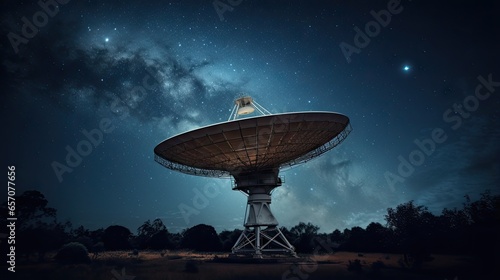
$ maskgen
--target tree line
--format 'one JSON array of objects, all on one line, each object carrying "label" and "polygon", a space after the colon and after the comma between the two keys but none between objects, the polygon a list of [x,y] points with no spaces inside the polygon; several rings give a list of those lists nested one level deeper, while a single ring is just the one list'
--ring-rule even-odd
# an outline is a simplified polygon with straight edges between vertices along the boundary
[{"label": "tree line", "polygon": [[[330,233],[319,233],[320,228],[314,224],[301,222],[292,228],[280,227],[283,233],[296,249],[297,253],[310,253],[317,252],[318,240],[334,245],[338,251],[401,253],[407,265],[419,265],[430,257],[430,253],[478,255],[486,262],[494,262],[500,247],[500,196],[487,191],[481,194],[480,200],[472,201],[467,195],[461,209],[445,209],[438,215],[431,213],[428,208],[411,201],[399,205],[394,208],[388,208],[385,217],[385,225],[373,222],[364,228],[356,226],[342,231],[337,229]],[[171,250],[184,249],[205,252],[229,252],[241,233],[241,229],[225,230],[219,233],[210,225],[200,224],[186,229],[179,233],[170,233],[161,219],[147,220],[134,233],[124,226],[113,225],[95,230],[90,230],[81,226],[74,228],[70,222],[58,222],[57,217],[57,210],[48,206],[48,201],[40,191],[27,191],[16,197],[16,211],[19,223],[16,229],[16,253],[31,261],[43,261],[47,252],[57,250],[69,242],[79,242],[96,255],[100,252],[107,250]],[[6,201],[1,208],[2,215],[8,214]],[[6,251],[8,243],[2,240],[0,244]]]}]

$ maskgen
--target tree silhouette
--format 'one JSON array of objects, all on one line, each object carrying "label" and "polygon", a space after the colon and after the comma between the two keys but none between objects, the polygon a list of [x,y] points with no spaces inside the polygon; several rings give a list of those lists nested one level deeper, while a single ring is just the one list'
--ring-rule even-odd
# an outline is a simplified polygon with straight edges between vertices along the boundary
[{"label": "tree silhouette", "polygon": [[[56,217],[57,210],[48,206],[48,201],[42,193],[36,190],[29,190],[15,197],[17,222],[16,223],[16,249],[18,254],[23,255],[29,260],[32,254],[38,254],[38,261],[44,261],[45,252],[59,248],[69,236],[67,232],[71,227],[71,223],[58,223]],[[7,214],[7,201],[2,204],[1,214],[4,219]]]},{"label": "tree silhouette", "polygon": [[222,247],[221,242],[214,228],[211,226],[203,224],[200,224],[188,229],[184,232],[183,237],[181,244],[181,247],[198,251],[206,251],[204,252],[213,251],[219,251]]},{"label": "tree silhouette", "polygon": [[342,232],[340,230],[336,229],[330,234],[330,238],[332,242],[340,244],[344,242],[344,238]]},{"label": "tree silhouette", "polygon": [[56,222],[56,215],[57,211],[55,208],[47,207],[48,201],[42,193],[36,190],[29,190],[31,191],[26,191],[20,195],[15,197],[16,203],[16,215],[19,221],[18,226],[18,230],[20,230],[31,227],[35,226],[40,223],[44,223],[49,224]]},{"label": "tree silhouette", "polygon": [[365,234],[365,246],[364,251],[373,252],[385,252],[389,250],[388,246],[389,240],[392,240],[392,233],[390,230],[379,223],[372,222],[366,227]]},{"label": "tree silhouette", "polygon": [[309,253],[314,251],[315,244],[313,244],[313,239],[317,234],[320,227],[316,226],[309,222],[307,223],[308,224],[301,222],[295,226],[290,229],[290,233],[292,237],[292,243],[298,252]]},{"label": "tree silhouette", "polygon": [[90,230],[87,229],[82,226],[80,226],[77,228],[72,230],[71,232],[72,238],[71,242],[77,242],[85,246],[89,252],[93,249],[92,248],[95,243],[91,237],[90,236]]},{"label": "tree silhouette", "polygon": [[169,230],[164,229],[159,231],[152,235],[148,242],[147,243],[148,248],[155,250],[160,250],[165,249],[172,248],[172,244],[170,240],[170,235],[168,231]]},{"label": "tree silhouette", "polygon": [[170,238],[170,234],[160,218],[158,218],[151,222],[148,220],[142,225],[138,228],[137,232],[138,232],[137,240],[139,247],[143,249],[148,248],[157,250],[169,248],[172,248],[172,244]]},{"label": "tree silhouette", "polygon": [[345,248],[351,251],[357,251],[355,252],[365,251],[367,247],[366,236],[365,230],[362,228],[357,226],[352,228],[351,228],[350,232],[349,237],[346,241],[344,247]]},{"label": "tree silhouette", "polygon": [[[332,243],[340,243],[340,250],[363,252],[396,252],[404,254],[403,265],[409,267],[420,268],[423,262],[429,259],[430,253],[443,253],[472,254],[487,269],[497,268],[498,257],[496,253],[500,251],[500,196],[485,192],[480,199],[474,202],[466,195],[463,209],[443,209],[441,215],[435,216],[424,206],[418,206],[412,201],[398,205],[394,208],[388,208],[385,216],[386,226],[372,222],[365,228],[355,227],[341,231],[337,229],[328,235],[318,234],[319,228],[311,223],[300,223],[289,230],[281,226],[282,231],[300,253],[312,253],[316,247],[315,238],[325,239],[329,238]],[[71,223],[58,223],[56,217],[56,209],[49,207],[47,199],[38,191],[28,191],[16,197],[16,210],[19,220],[16,230],[16,254],[27,257],[31,262],[30,256],[38,252],[38,260],[42,260],[46,252],[60,248],[64,243],[78,241],[97,254],[103,247],[109,250],[129,249],[132,234],[126,227],[115,225],[91,231],[81,226],[70,231]],[[201,251],[229,251],[242,232],[238,229],[231,231],[225,230],[218,235],[212,226],[201,224],[188,229],[181,233],[170,234],[161,219],[148,220],[136,230],[138,234],[135,240],[140,248],[160,249],[175,248],[183,248]],[[7,218],[7,204],[3,202],[0,216]],[[7,242],[0,242],[0,248],[7,250]],[[5,233],[5,228],[0,232]]]},{"label": "tree silhouette", "polygon": [[466,202],[464,205],[464,210],[470,222],[469,232],[468,232],[471,237],[472,253],[478,257],[482,261],[484,268],[490,270],[498,267],[498,262],[499,260],[498,253],[500,249],[500,195],[492,196],[490,191],[487,191],[481,194],[481,198],[477,201],[471,202],[470,198],[466,195]]},{"label": "tree silhouette", "polygon": [[404,263],[414,268],[419,269],[424,261],[429,259],[430,251],[429,241],[433,238],[432,229],[436,222],[435,216],[427,210],[427,208],[423,206],[416,206],[413,201],[412,201],[398,205],[396,209],[388,208],[385,217],[388,227],[393,230],[397,239],[399,248],[404,254]]},{"label": "tree silhouette", "polygon": [[117,225],[113,225],[105,229],[102,238],[104,245],[107,250],[120,250],[129,249],[130,247],[129,239],[131,235],[131,233],[129,229],[125,227]]},{"label": "tree silhouette", "polygon": [[445,208],[440,216],[437,217],[438,222],[436,228],[434,229],[436,237],[436,242],[433,247],[435,252],[452,253],[463,253],[471,251],[472,247],[470,242],[463,242],[466,240],[470,240],[471,236],[469,231],[470,225],[470,221],[467,214],[463,209],[459,210],[455,209],[451,210]]},{"label": "tree silhouette", "polygon": [[219,239],[221,240],[222,244],[222,250],[227,252],[231,251],[232,248],[243,231],[239,229],[236,229],[232,231],[225,230],[223,231],[219,234]]},{"label": "tree silhouette", "polygon": [[150,237],[156,233],[157,233],[163,230],[166,230],[166,227],[161,220],[162,219],[156,218],[152,223],[148,220],[142,225],[138,228],[138,236],[143,236]]}]

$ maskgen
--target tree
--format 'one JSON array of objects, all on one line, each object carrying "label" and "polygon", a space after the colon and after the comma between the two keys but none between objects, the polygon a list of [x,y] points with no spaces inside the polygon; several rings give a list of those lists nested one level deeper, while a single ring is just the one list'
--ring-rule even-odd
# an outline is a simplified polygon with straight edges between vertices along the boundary
[{"label": "tree", "polygon": [[172,244],[170,240],[170,234],[161,220],[158,218],[151,222],[148,220],[142,225],[137,229],[138,234],[137,239],[139,247],[144,249],[149,248],[158,250],[161,249],[171,248]]},{"label": "tree", "polygon": [[347,228],[345,228],[342,234],[343,236],[344,241],[350,240],[349,239],[351,236],[351,230]]},{"label": "tree", "polygon": [[156,233],[157,233],[163,230],[166,230],[166,227],[161,220],[162,219],[156,218],[152,223],[148,220],[142,225],[138,228],[138,236],[145,236],[150,237]]},{"label": "tree", "polygon": [[207,252],[212,251],[217,251],[221,250],[222,246],[221,242],[214,228],[211,226],[203,224],[200,224],[188,229],[184,232],[183,237],[181,244],[182,248],[190,249],[198,251],[203,251]]},{"label": "tree", "polygon": [[314,251],[313,238],[318,234],[319,227],[314,225],[309,222],[306,224],[302,222],[295,226],[290,229],[290,233],[294,239],[292,239],[292,243],[298,252],[306,253],[310,253]]},{"label": "tree", "polygon": [[90,231],[87,229],[85,229],[82,225],[77,228],[71,231],[72,235],[75,237],[89,236],[90,235]]},{"label": "tree", "polygon": [[125,227],[117,225],[113,225],[105,229],[102,238],[104,245],[107,250],[122,250],[130,248],[129,238],[131,237],[131,233],[129,229]]},{"label": "tree", "polygon": [[174,249],[176,249],[180,248],[180,247],[183,237],[181,233],[171,233],[170,236],[171,247]]},{"label": "tree", "polygon": [[440,216],[438,218],[438,225],[435,229],[435,232],[437,241],[434,248],[436,252],[451,253],[461,253],[470,252],[473,247],[471,246],[471,242],[466,242],[471,238],[470,233],[470,222],[466,212],[463,209],[459,210],[455,209],[451,210],[445,208]]},{"label": "tree", "polygon": [[358,252],[366,250],[367,247],[365,230],[362,228],[357,226],[351,228],[349,237],[346,241],[345,245],[345,249],[352,251]]},{"label": "tree", "polygon": [[388,208],[385,217],[388,226],[394,233],[400,249],[401,249],[404,254],[404,260],[407,265],[417,269],[419,269],[424,261],[428,260],[430,256],[430,244],[433,237],[432,235],[434,226],[436,223],[436,217],[423,206],[416,206],[413,201],[412,201],[398,205],[396,209]]},{"label": "tree", "polygon": [[[23,230],[23,229],[36,226],[41,223],[51,224],[56,222],[56,215],[57,211],[55,208],[47,207],[48,201],[42,193],[36,190],[29,190],[31,191],[26,191],[20,195],[15,197],[16,205],[16,215],[19,222],[17,224],[17,230]],[[7,201],[2,206],[6,208]],[[7,213],[7,211],[3,211],[1,212]]]},{"label": "tree", "polygon": [[72,237],[72,241],[77,242],[83,245],[87,248],[88,251],[91,251],[94,244],[93,240],[90,236],[90,231],[82,226],[80,226],[77,228],[72,230],[71,233]]},{"label": "tree", "polygon": [[169,232],[165,229],[166,230],[161,230],[152,235],[150,239],[148,240],[147,244],[148,248],[155,250],[161,250],[169,248],[173,248],[170,239]]},{"label": "tree", "polygon": [[500,196],[492,196],[490,191],[486,191],[481,194],[481,198],[473,203],[468,195],[465,196],[466,202],[464,205],[464,211],[468,218],[470,223],[474,225],[482,225],[486,226],[497,225],[500,220]]},{"label": "tree", "polygon": [[477,201],[471,203],[469,196],[466,196],[466,202],[464,205],[464,211],[468,218],[470,223],[469,231],[471,246],[472,244],[472,253],[479,257],[482,261],[485,269],[492,269],[498,266],[498,251],[500,251],[500,244],[499,240],[500,232],[500,195],[492,196],[490,191],[487,191],[481,194],[481,198]]},{"label": "tree", "polygon": [[236,229],[232,231],[225,230],[223,231],[219,234],[219,239],[221,240],[222,244],[222,250],[227,252],[231,251],[232,248],[243,231],[239,229]]},{"label": "tree", "polygon": [[339,231],[341,230],[335,229],[330,235],[331,241],[340,244],[344,242],[342,232]]},{"label": "tree", "polygon": [[[57,222],[56,215],[57,212],[55,208],[48,207],[48,201],[40,191],[33,190],[23,192],[21,195],[15,196],[16,206],[15,212],[17,217],[16,228],[16,253],[24,255],[29,259],[33,253],[38,253],[38,261],[43,261],[46,251],[57,249],[68,239],[69,235],[66,231],[71,229],[71,222],[61,223]],[[7,212],[7,202],[4,202],[0,210],[2,217],[6,219]]]},{"label": "tree", "polygon": [[389,251],[388,245],[391,235],[391,231],[379,223],[372,222],[367,226],[365,231],[366,245],[365,251],[374,252],[385,252]]}]

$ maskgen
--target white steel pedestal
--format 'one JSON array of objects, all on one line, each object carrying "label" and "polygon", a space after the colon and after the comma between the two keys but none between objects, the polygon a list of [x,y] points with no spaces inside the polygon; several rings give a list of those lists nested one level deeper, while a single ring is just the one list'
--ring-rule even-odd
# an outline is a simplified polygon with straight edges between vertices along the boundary
[{"label": "white steel pedestal", "polygon": [[235,190],[239,190],[248,195],[248,200],[245,218],[245,228],[232,249],[233,254],[250,254],[257,258],[261,258],[263,254],[288,254],[296,256],[295,250],[280,230],[278,226],[278,222],[272,213],[270,206],[271,202],[271,191],[275,188],[281,185],[281,180],[277,175],[277,171],[271,171],[267,172],[262,172],[251,174],[234,176],[236,183]]}]

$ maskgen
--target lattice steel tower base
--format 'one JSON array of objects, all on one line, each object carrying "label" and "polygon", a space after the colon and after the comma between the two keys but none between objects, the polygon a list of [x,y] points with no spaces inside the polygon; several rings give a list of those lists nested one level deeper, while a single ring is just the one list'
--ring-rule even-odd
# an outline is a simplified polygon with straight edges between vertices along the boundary
[{"label": "lattice steel tower base", "polygon": [[233,174],[235,181],[235,185],[233,189],[241,191],[248,196],[248,201],[245,216],[245,228],[232,249],[232,254],[239,254],[252,255],[256,258],[261,258],[263,254],[289,254],[296,257],[295,249],[288,241],[278,227],[278,222],[272,213],[270,206],[271,202],[271,191],[282,184],[281,180],[278,176],[279,169],[272,170],[260,171],[243,174]]}]

